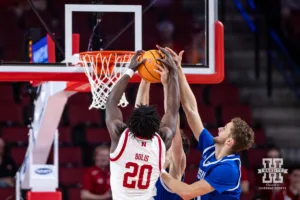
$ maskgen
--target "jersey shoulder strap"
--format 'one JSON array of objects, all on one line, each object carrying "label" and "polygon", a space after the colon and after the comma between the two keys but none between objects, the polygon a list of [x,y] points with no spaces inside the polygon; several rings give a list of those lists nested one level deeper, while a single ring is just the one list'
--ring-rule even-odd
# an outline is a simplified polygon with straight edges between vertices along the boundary
[{"label": "jersey shoulder strap", "polygon": [[125,150],[129,135],[129,129],[127,129],[129,128],[125,129],[120,138],[118,143],[117,147],[114,152],[110,153],[110,161],[112,161],[113,162],[118,160],[122,155],[124,151]]},{"label": "jersey shoulder strap", "polygon": [[154,138],[157,139],[158,143],[159,151],[159,169],[161,172],[165,159],[165,146],[163,141],[159,135],[160,134],[155,133],[155,134]]}]

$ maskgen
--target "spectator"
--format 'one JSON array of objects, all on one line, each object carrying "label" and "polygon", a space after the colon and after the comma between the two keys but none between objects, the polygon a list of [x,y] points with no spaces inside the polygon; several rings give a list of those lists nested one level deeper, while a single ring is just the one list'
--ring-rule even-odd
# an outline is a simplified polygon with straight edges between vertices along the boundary
[{"label": "spectator", "polygon": [[[13,11],[14,11],[16,16],[21,18],[24,12],[31,10],[31,9],[28,3],[24,1],[19,0],[15,0],[14,2]],[[45,0],[33,0],[32,2],[35,7],[38,11],[42,11],[42,12],[46,10],[47,6],[47,1]]]},{"label": "spectator", "polygon": [[289,184],[286,184],[286,190],[282,190],[278,192],[274,195],[273,200],[300,200],[300,167],[299,167],[292,169],[289,176]]},{"label": "spectator", "polygon": [[270,158],[281,158],[281,156],[280,149],[276,147],[273,147],[269,149],[267,153],[267,157]]},{"label": "spectator", "polygon": [[105,146],[97,146],[94,152],[94,160],[95,164],[91,167],[86,170],[84,174],[81,195],[81,199],[84,200],[107,200],[111,199],[110,183],[109,178],[110,180],[109,163],[109,157],[110,151],[109,147]]},{"label": "spectator", "polygon": [[1,137],[0,140],[0,187],[13,187],[14,185],[14,178],[13,178],[16,172],[16,166],[14,162],[10,156],[6,154],[5,149],[5,143],[3,139]]},{"label": "spectator", "polygon": [[154,46],[155,47],[152,47],[156,49],[155,45],[157,44],[163,47],[168,47],[172,49],[176,52],[178,53],[179,52],[182,50],[180,45],[174,41],[174,30],[175,28],[172,22],[167,20],[163,21],[162,21],[157,24],[157,28],[159,36],[159,38],[157,42]]},{"label": "spectator", "polygon": [[192,34],[192,39],[191,44],[186,47],[185,59],[187,63],[192,64],[206,63],[205,62],[205,35],[202,29],[201,28],[199,23],[195,23],[194,26]]},{"label": "spectator", "polygon": [[281,13],[283,17],[290,17],[292,11],[300,11],[300,1],[298,0],[281,0]]},{"label": "spectator", "polygon": [[300,15],[300,1],[298,0],[281,0],[281,13],[283,20],[283,29],[285,40],[292,58],[295,60],[298,65],[300,65],[299,53],[300,53],[299,47],[300,41],[300,29],[299,25]]},{"label": "spectator", "polygon": [[[280,149],[274,146],[270,148],[267,152],[267,153],[266,157],[269,158],[282,158],[281,154]],[[272,199],[274,197],[275,193],[279,191],[280,190],[273,189],[275,190],[262,190],[261,193],[262,196],[267,199]],[[257,176],[260,177],[255,180],[260,181],[256,183],[256,185],[264,187],[265,186],[266,186],[265,184],[261,182],[262,178],[262,176]],[[284,185],[280,185],[281,187],[286,186]],[[281,175],[284,176],[284,175],[285,174]]]},{"label": "spectator", "polygon": [[248,176],[247,171],[242,165],[241,170],[241,189],[243,194],[245,194],[249,193],[249,188],[250,188]]}]

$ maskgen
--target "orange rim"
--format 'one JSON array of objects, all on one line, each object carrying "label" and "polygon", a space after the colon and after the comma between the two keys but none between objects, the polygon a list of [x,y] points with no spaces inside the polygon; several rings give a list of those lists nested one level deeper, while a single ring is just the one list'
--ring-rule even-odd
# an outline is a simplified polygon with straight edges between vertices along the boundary
[{"label": "orange rim", "polygon": [[[136,53],[133,51],[118,51],[112,50],[110,51],[99,51],[81,52],[79,54],[79,59],[82,60],[84,59],[81,59],[85,56],[89,56],[92,57],[97,58],[97,55],[101,54],[102,57],[110,57],[111,55],[110,63],[114,63],[116,60],[116,58],[125,58],[124,62],[128,62],[131,57],[128,56],[132,56]],[[97,61],[98,61],[101,59],[99,58]],[[127,56],[129,57],[126,57]]]},{"label": "orange rim", "polygon": [[[94,61],[95,62],[95,67],[101,69],[103,65],[102,64],[102,63],[104,59],[102,58],[107,58],[109,59],[105,60],[105,64],[108,64],[108,66],[105,66],[109,68],[109,73],[112,73],[117,59],[120,61],[125,62],[129,62],[131,58],[135,53],[134,51],[121,51],[111,50],[109,51],[95,51],[83,52],[79,53],[79,60],[83,61],[87,61],[86,58],[86,57],[89,59]],[[101,56],[98,55],[101,54]]]}]

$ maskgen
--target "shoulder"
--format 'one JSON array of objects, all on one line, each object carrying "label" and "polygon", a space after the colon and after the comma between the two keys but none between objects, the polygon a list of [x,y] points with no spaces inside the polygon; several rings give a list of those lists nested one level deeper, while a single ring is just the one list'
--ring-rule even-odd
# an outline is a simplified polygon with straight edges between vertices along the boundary
[{"label": "shoulder", "polygon": [[235,176],[239,177],[239,171],[240,171],[238,166],[232,161],[233,162],[228,161],[230,162],[221,162],[216,166],[214,167],[213,171],[217,172],[218,173],[225,175],[226,176],[236,177]]},{"label": "shoulder", "polygon": [[159,148],[157,149],[164,152],[162,153],[165,153],[166,149],[166,145],[164,141],[157,132],[154,137],[157,141],[157,144]]}]

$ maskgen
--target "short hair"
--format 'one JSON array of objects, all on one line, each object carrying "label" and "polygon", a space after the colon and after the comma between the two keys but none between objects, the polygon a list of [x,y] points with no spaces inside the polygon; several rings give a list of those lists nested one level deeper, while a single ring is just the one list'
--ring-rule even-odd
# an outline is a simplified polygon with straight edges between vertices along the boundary
[{"label": "short hair", "polygon": [[234,140],[235,142],[232,148],[233,153],[234,152],[238,152],[247,149],[251,148],[254,142],[254,133],[252,129],[245,121],[240,118],[233,118],[231,121],[233,124],[230,135]]},{"label": "short hair", "polygon": [[160,125],[161,121],[156,109],[156,107],[151,105],[142,105],[142,104],[135,107],[133,111],[127,122],[127,126],[134,137],[141,137],[145,139],[152,139],[153,137],[159,130]]},{"label": "short hair", "polygon": [[110,147],[108,145],[104,144],[98,146],[96,146],[94,150],[94,156],[98,150],[110,150]]}]

